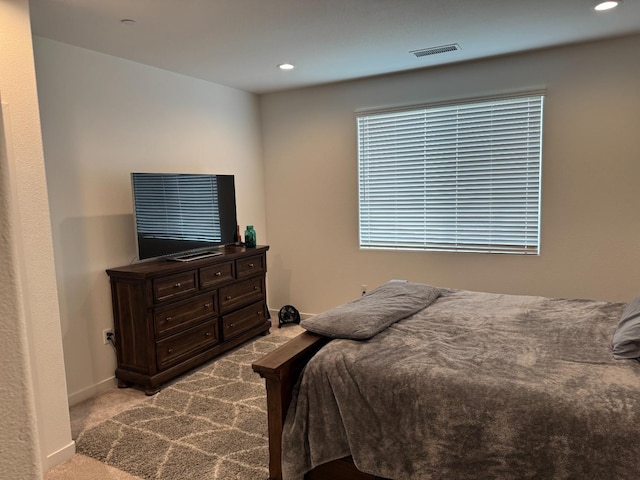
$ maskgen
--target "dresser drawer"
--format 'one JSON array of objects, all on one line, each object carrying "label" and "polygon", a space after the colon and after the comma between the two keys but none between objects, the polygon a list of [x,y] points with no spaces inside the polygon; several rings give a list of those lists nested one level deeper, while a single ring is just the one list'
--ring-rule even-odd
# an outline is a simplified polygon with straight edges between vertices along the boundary
[{"label": "dresser drawer", "polygon": [[237,278],[244,278],[252,276],[259,274],[263,274],[266,270],[266,257],[263,255],[256,255],[244,258],[236,260],[236,264]]},{"label": "dresser drawer", "polygon": [[153,294],[155,302],[159,302],[191,294],[196,292],[198,288],[197,279],[197,271],[195,270],[153,280]]},{"label": "dresser drawer", "polygon": [[200,286],[202,289],[212,287],[235,280],[234,269],[234,262],[226,262],[208,267],[201,268],[199,271]]},{"label": "dresser drawer", "polygon": [[243,332],[250,329],[255,326],[263,324],[266,318],[266,304],[263,302],[259,302],[243,308],[233,313],[224,316],[222,320],[223,330],[223,339],[226,340]]},{"label": "dresser drawer", "polygon": [[220,288],[219,292],[220,298],[220,309],[221,313],[228,312],[235,308],[259,301],[264,299],[264,277],[258,277],[247,280],[241,281],[231,285]]},{"label": "dresser drawer", "polygon": [[217,322],[212,320],[200,326],[195,327],[177,335],[172,336],[160,341],[156,343],[157,365],[159,369],[164,369],[185,359],[190,357],[199,351],[213,346],[219,342],[218,333]]},{"label": "dresser drawer", "polygon": [[211,293],[169,307],[159,308],[154,311],[154,326],[157,338],[164,337],[179,332],[199,323],[217,313],[216,306],[216,297],[215,293]]}]

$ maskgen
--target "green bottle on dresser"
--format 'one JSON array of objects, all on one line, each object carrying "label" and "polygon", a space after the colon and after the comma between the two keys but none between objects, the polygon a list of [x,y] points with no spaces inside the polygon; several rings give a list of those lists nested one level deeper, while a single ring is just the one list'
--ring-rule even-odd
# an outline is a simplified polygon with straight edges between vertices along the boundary
[{"label": "green bottle on dresser", "polygon": [[246,228],[245,233],[245,246],[248,247],[256,247],[256,233],[253,226],[249,224]]}]

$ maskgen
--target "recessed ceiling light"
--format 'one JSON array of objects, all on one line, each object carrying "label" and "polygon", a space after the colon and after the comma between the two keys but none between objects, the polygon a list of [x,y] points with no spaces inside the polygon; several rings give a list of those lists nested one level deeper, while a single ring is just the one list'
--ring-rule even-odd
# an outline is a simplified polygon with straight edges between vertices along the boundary
[{"label": "recessed ceiling light", "polygon": [[120,20],[121,24],[126,25],[132,25],[136,23],[136,21],[135,19],[125,18]]},{"label": "recessed ceiling light", "polygon": [[291,70],[295,68],[295,66],[289,63],[278,64],[278,68],[282,70]]},{"label": "recessed ceiling light", "polygon": [[613,1],[605,1],[600,3],[595,6],[595,10],[598,11],[604,11],[612,9],[616,7],[623,2],[620,0],[614,1],[616,0]]}]

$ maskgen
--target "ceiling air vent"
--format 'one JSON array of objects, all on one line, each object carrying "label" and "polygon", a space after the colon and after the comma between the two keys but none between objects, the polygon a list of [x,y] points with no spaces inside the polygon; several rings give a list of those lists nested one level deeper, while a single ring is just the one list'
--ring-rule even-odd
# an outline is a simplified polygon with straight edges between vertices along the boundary
[{"label": "ceiling air vent", "polygon": [[446,45],[427,48],[418,50],[410,51],[409,53],[413,54],[417,57],[421,57],[434,55],[446,53],[460,50],[460,46],[457,44],[449,44],[451,45]]}]

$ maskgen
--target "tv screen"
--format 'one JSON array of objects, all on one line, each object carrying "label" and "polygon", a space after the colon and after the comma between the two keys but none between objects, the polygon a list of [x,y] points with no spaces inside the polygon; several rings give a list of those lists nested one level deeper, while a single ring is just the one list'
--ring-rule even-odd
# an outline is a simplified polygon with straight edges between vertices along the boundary
[{"label": "tv screen", "polygon": [[140,173],[131,173],[138,256],[140,260],[158,257],[166,257],[178,260],[188,260],[205,256],[218,254],[216,247],[234,243],[237,235],[237,224],[234,175]]}]

